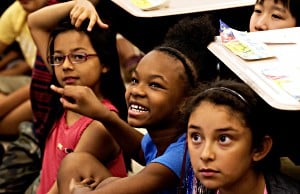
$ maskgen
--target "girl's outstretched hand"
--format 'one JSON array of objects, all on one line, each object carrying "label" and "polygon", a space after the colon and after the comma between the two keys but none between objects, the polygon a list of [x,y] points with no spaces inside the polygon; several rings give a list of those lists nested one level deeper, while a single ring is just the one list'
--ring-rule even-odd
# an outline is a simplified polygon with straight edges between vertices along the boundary
[{"label": "girl's outstretched hand", "polygon": [[90,20],[87,31],[91,31],[93,27],[96,23],[101,27],[103,28],[107,28],[108,26],[107,24],[103,23],[98,14],[96,10],[94,5],[88,0],[78,0],[74,1],[76,2],[70,13],[71,22],[74,26],[78,28],[86,18],[89,18]]},{"label": "girl's outstretched hand", "polygon": [[110,112],[100,101],[99,99],[89,87],[83,86],[74,86],[68,85],[63,88],[58,87],[51,84],[50,88],[57,93],[61,94],[62,96],[60,100],[64,108],[68,109],[83,115],[99,120],[101,119],[100,115],[105,115]]},{"label": "girl's outstretched hand", "polygon": [[83,194],[92,190],[88,185],[76,182],[73,178],[70,183],[69,189],[70,193],[75,194]]}]

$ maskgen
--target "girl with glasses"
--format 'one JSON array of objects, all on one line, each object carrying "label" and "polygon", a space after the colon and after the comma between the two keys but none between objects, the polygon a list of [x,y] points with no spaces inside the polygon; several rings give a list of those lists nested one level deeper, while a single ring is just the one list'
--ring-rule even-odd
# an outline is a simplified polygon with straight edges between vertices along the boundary
[{"label": "girl with glasses", "polygon": [[[50,64],[54,74],[52,84],[58,85],[62,87],[71,86],[81,86],[89,88],[95,93],[99,104],[103,104],[108,110],[113,112],[124,120],[127,118],[127,113],[124,95],[125,91],[125,87],[121,76],[116,45],[116,33],[109,28],[101,28],[97,25],[91,30],[87,30],[90,20],[85,19],[80,27],[73,25],[68,15],[70,11],[75,5],[76,1],[71,1],[64,4],[58,4],[51,6],[44,10],[40,10],[49,19],[45,22],[44,17],[35,12],[29,16],[29,23],[33,37],[44,60]],[[93,119],[64,108],[60,102],[61,95],[55,94],[50,105],[54,108],[51,111],[45,126],[49,127],[50,132],[46,140],[43,155],[43,160],[40,178],[40,182],[37,191],[38,194],[43,194],[49,192],[57,193],[57,188],[56,179],[58,170],[62,159],[71,152],[86,152],[92,155],[98,160],[104,164],[114,176],[121,177],[127,176],[127,171],[121,148],[102,123]],[[88,1],[87,4],[93,6]]]}]

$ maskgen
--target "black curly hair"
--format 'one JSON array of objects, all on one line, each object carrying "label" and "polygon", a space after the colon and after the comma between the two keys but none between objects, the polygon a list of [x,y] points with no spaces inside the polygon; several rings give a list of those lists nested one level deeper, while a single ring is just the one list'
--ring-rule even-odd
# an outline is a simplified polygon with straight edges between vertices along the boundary
[{"label": "black curly hair", "polygon": [[[218,74],[217,69],[217,58],[206,48],[210,43],[215,40],[215,38],[219,33],[218,20],[216,16],[208,13],[204,13],[196,16],[188,16],[180,20],[179,22],[169,29],[165,36],[164,40],[161,47],[170,47],[175,49],[179,51],[189,60],[196,71],[196,81],[210,81],[215,79]],[[193,75],[188,75],[189,77],[193,77]],[[159,47],[155,48],[159,50]]]}]

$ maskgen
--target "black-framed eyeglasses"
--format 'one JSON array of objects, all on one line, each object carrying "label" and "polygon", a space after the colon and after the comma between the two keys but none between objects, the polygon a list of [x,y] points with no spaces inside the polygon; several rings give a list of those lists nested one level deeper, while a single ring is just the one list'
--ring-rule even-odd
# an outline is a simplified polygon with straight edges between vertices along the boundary
[{"label": "black-framed eyeglasses", "polygon": [[63,64],[66,58],[67,56],[69,60],[72,64],[77,64],[82,63],[88,60],[89,57],[94,56],[99,56],[96,54],[89,54],[82,52],[72,52],[68,54],[54,54],[47,57],[48,63],[53,66],[58,66]]}]

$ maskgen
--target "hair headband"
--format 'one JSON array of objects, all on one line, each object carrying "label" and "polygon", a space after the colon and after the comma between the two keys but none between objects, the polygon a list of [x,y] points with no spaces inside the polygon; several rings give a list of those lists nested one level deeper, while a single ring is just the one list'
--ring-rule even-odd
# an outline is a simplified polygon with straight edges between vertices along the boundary
[{"label": "hair headband", "polygon": [[224,91],[233,95],[237,97],[242,101],[248,105],[248,102],[247,101],[241,94],[234,90],[226,87],[212,87],[214,88],[210,88],[201,93],[205,93],[209,91],[215,90]]},{"label": "hair headband", "polygon": [[160,46],[155,49],[161,51],[166,51],[177,58],[184,66],[185,70],[187,74],[187,75],[191,75],[193,76],[188,76],[189,83],[190,83],[192,87],[195,87],[196,83],[196,77],[198,76],[194,75],[194,74],[192,70],[192,64],[190,64],[187,62],[187,58],[183,53],[176,49],[171,47],[165,46]]}]

